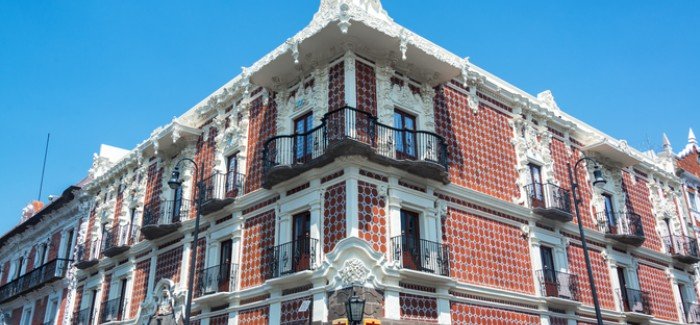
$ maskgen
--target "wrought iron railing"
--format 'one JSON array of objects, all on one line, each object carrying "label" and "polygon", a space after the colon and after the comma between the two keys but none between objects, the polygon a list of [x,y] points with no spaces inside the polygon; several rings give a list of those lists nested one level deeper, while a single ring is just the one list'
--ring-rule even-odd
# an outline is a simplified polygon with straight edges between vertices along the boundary
[{"label": "wrought iron railing", "polygon": [[550,183],[545,184],[533,183],[525,186],[525,188],[529,203],[531,209],[537,209],[557,210],[566,213],[571,213],[571,200],[570,191]]},{"label": "wrought iron railing", "polygon": [[227,263],[198,270],[197,279],[198,284],[194,294],[198,297],[203,295],[221,292],[229,292],[234,290],[236,275],[238,268],[237,264]]},{"label": "wrought iron railing", "polygon": [[671,236],[667,236],[663,237],[663,241],[667,248],[669,253],[676,255],[686,256],[696,258],[700,258],[700,252],[698,246],[697,240],[698,239],[686,236],[680,236],[675,235]]},{"label": "wrought iron railing", "polygon": [[167,200],[159,202],[160,203],[152,206],[147,206],[144,210],[143,221],[142,226],[170,224],[180,222],[187,219],[189,214],[191,205],[190,200],[182,199],[180,200]]},{"label": "wrought iron railing", "polygon": [[537,270],[538,279],[540,283],[542,295],[548,297],[553,297],[564,298],[574,300],[578,300],[578,284],[576,275],[564,272],[557,271],[550,269]]},{"label": "wrought iron railing", "polygon": [[244,175],[234,171],[230,171],[226,173],[215,171],[210,176],[203,180],[204,190],[203,201],[206,202],[215,199],[221,200],[229,198],[234,198],[238,196],[242,189],[244,179]]},{"label": "wrought iron railing", "polygon": [[689,324],[700,324],[700,304],[696,303],[685,303],[680,305],[683,312],[684,321]]},{"label": "wrought iron railing", "polygon": [[611,235],[626,235],[640,237],[644,237],[644,234],[641,216],[632,212],[612,212],[604,211],[597,214],[598,226],[601,232]]},{"label": "wrought iron railing", "polygon": [[267,278],[274,278],[289,274],[306,270],[313,270],[316,266],[316,253],[318,249],[318,240],[311,238],[299,238],[299,239],[270,248],[268,253],[271,258],[271,264],[268,270],[268,274]]},{"label": "wrought iron railing", "polygon": [[121,297],[119,297],[103,302],[100,310],[101,314],[100,320],[102,324],[103,323],[122,320],[122,317],[124,301]]},{"label": "wrought iron railing", "polygon": [[392,248],[394,261],[398,261],[401,267],[445,276],[449,276],[449,265],[450,255],[449,246],[435,242],[422,239],[416,239],[410,236],[401,235],[403,236],[397,236],[391,239]]},{"label": "wrought iron railing", "polygon": [[92,309],[89,307],[81,310],[73,314],[72,324],[77,325],[90,325],[92,322]]},{"label": "wrought iron railing", "polygon": [[647,292],[636,289],[627,288],[617,289],[618,295],[622,304],[623,310],[627,312],[634,312],[646,314],[650,314],[649,303],[649,296]]},{"label": "wrought iron railing", "polygon": [[280,166],[292,166],[306,164],[323,155],[330,149],[342,140],[353,140],[368,145],[377,155],[396,160],[423,161],[436,163],[448,169],[447,146],[445,140],[440,136],[431,132],[396,128],[380,123],[377,118],[366,112],[350,107],[345,107],[325,114],[320,125],[304,133],[299,134],[283,135],[272,137],[265,142],[263,156],[265,170]]},{"label": "wrought iron railing", "polygon": [[67,271],[72,261],[68,259],[55,259],[38,267],[0,287],[0,303],[14,298],[22,294],[37,288],[52,281],[65,277]]}]

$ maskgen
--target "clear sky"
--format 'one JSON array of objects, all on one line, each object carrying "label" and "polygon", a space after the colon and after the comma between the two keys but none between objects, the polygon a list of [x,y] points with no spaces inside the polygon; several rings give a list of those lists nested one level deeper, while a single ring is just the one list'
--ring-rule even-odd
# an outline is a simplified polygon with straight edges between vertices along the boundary
[{"label": "clear sky", "polygon": [[[132,149],[154,130],[188,109],[240,72],[240,66],[249,66],[305,26],[318,8],[318,0],[292,1],[143,1],[121,0],[83,1],[32,1],[0,0],[0,142],[3,146],[0,157],[0,234],[17,224],[21,208],[37,196],[46,133],[52,134],[43,198],[57,193],[84,177],[101,143]],[[700,78],[700,1],[459,1],[383,0],[384,7],[396,21],[460,56],[470,56],[472,62],[533,94],[551,88],[560,106],[572,115],[640,149],[660,148],[662,131],[668,133],[676,151],[685,145],[688,127],[695,127],[700,136],[700,104],[697,97]]]}]

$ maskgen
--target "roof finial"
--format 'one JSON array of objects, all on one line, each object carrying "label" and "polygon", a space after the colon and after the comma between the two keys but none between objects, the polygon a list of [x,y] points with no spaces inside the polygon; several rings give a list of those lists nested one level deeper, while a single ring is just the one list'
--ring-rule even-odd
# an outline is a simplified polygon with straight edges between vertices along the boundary
[{"label": "roof finial", "polygon": [[663,148],[664,152],[672,152],[672,147],[669,139],[666,133],[663,133],[662,138],[663,136]]},{"label": "roof finial", "polygon": [[697,140],[692,128],[689,129],[688,142],[690,144],[696,144],[697,146]]}]

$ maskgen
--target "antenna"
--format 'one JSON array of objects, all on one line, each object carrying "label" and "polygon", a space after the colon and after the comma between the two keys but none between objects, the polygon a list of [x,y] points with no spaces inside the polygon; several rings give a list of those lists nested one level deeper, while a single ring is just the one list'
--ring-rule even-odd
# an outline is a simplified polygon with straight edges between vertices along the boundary
[{"label": "antenna", "polygon": [[48,133],[47,136],[45,151],[42,169],[41,176],[40,184],[39,188],[39,192],[37,200],[41,202],[41,197],[43,186],[45,171],[46,164],[50,137],[50,133]]}]

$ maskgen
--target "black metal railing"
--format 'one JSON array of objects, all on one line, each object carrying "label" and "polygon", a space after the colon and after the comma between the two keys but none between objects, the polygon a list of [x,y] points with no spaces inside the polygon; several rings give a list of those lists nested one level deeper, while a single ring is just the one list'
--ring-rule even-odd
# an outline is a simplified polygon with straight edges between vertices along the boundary
[{"label": "black metal railing", "polygon": [[410,236],[403,235],[392,238],[391,241],[394,261],[398,261],[401,267],[445,276],[449,276],[449,265],[450,255],[449,246],[435,242],[422,239],[416,239]]},{"label": "black metal railing", "polygon": [[124,302],[121,297],[119,297],[103,302],[101,308],[101,315],[100,319],[101,323],[103,323],[122,320],[123,308]]},{"label": "black metal railing", "polygon": [[318,240],[311,238],[299,238],[299,239],[286,243],[275,246],[270,248],[268,253],[271,258],[271,264],[269,268],[267,278],[274,278],[289,274],[306,270],[312,270],[315,268],[316,254],[318,247]]},{"label": "black metal railing", "polygon": [[322,156],[337,143],[344,140],[353,140],[368,145],[377,155],[396,160],[423,161],[439,164],[444,168],[448,169],[447,146],[443,137],[431,132],[395,128],[378,122],[377,118],[366,112],[350,107],[345,107],[325,114],[320,125],[304,133],[299,134],[283,135],[272,137],[265,142],[263,151],[264,167],[266,171],[274,167],[302,165]]},{"label": "black metal railing", "polygon": [[52,281],[65,277],[67,271],[72,261],[68,259],[55,259],[38,267],[0,287],[0,302],[4,302],[41,286]]},{"label": "black metal railing", "polygon": [[685,303],[680,305],[683,312],[684,321],[689,324],[700,324],[700,304],[696,303]]},{"label": "black metal railing", "polygon": [[641,215],[631,212],[612,212],[604,211],[597,214],[598,226],[601,232],[611,235],[626,235],[638,237],[644,237],[644,234]]},{"label": "black metal railing", "polygon": [[191,207],[190,200],[182,199],[180,200],[167,200],[159,202],[160,203],[153,206],[147,206],[144,210],[143,221],[142,226],[170,224],[183,221],[189,218],[190,208]]},{"label": "black metal railing", "polygon": [[540,283],[542,295],[548,297],[556,297],[574,300],[578,300],[578,284],[576,275],[564,272],[561,272],[550,269],[537,270],[538,279]]},{"label": "black metal railing", "polygon": [[89,307],[81,310],[75,313],[74,312],[72,324],[77,325],[90,325],[92,322],[91,308]]},{"label": "black metal railing", "polygon": [[228,263],[210,267],[204,269],[198,270],[197,277],[198,284],[195,290],[195,296],[198,297],[204,295],[222,292],[228,292],[233,291],[236,277],[236,273],[238,268],[237,264]]},{"label": "black metal railing", "polygon": [[649,296],[647,292],[636,289],[626,288],[618,289],[617,290],[618,295],[622,304],[623,310],[626,312],[634,312],[646,314],[650,314],[649,300]]},{"label": "black metal railing", "polygon": [[697,240],[698,239],[686,236],[680,236],[674,235],[672,236],[667,236],[663,237],[664,244],[665,244],[668,250],[672,255],[676,255],[685,256],[697,259],[700,258],[700,252],[698,246]]},{"label": "black metal railing", "polygon": [[103,253],[108,250],[114,247],[116,247],[118,239],[111,231],[110,231],[103,233],[101,248],[101,253]]},{"label": "black metal railing", "polygon": [[526,193],[529,201],[530,208],[535,209],[557,210],[566,213],[571,213],[571,200],[570,191],[550,183],[545,184],[533,183],[525,186]]},{"label": "black metal railing", "polygon": [[203,201],[205,202],[216,199],[220,200],[237,197],[242,189],[244,179],[244,175],[238,172],[230,171],[226,173],[215,171],[210,176],[203,180],[204,190]]}]

